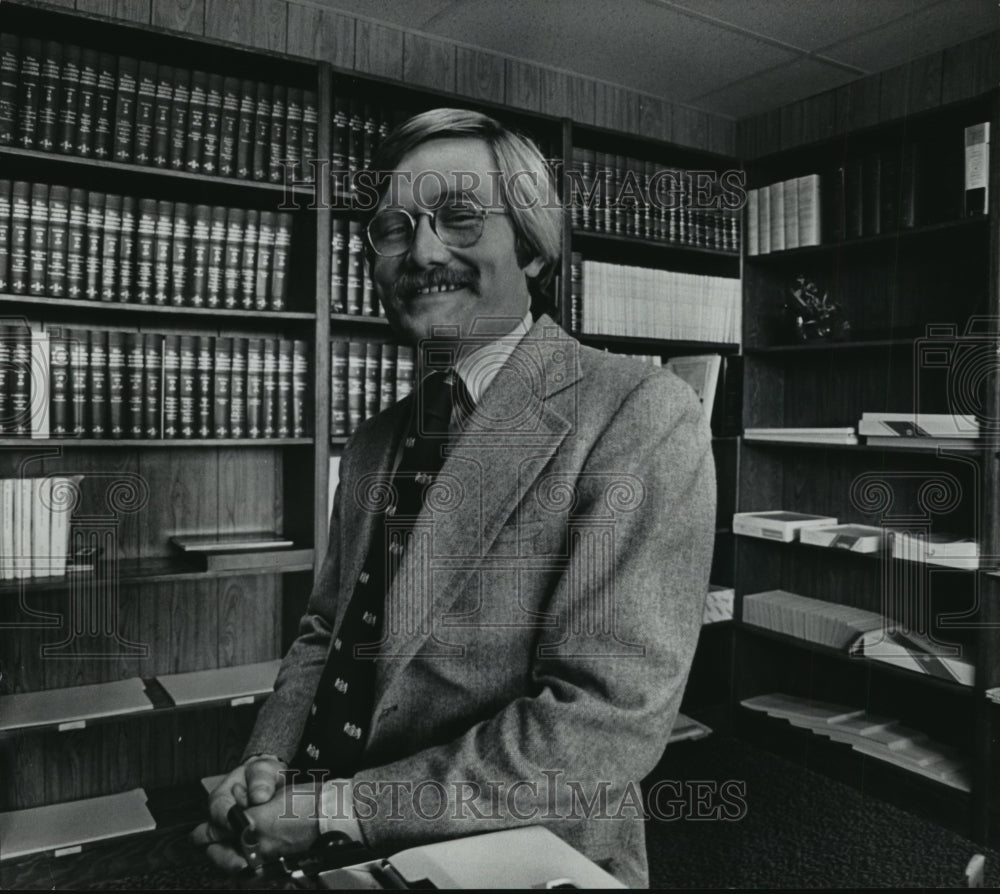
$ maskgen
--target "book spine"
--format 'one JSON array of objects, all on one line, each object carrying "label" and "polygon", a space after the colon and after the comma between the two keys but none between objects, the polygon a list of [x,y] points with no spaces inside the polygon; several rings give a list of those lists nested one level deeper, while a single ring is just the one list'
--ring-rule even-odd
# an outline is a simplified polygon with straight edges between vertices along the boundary
[{"label": "book spine", "polygon": [[84,437],[87,431],[85,419],[89,379],[89,354],[88,331],[79,329],[65,329],[64,334],[68,347],[69,393],[71,404],[69,413],[70,433],[73,437]]},{"label": "book spine", "polygon": [[40,87],[42,46],[40,40],[33,38],[26,38],[21,41],[20,51],[21,55],[18,88],[18,120],[17,141],[22,148],[29,149],[35,148],[38,117]]},{"label": "book spine", "polygon": [[153,439],[162,437],[163,427],[161,394],[163,371],[163,355],[164,347],[162,334],[146,333],[142,336],[144,356],[142,422],[142,433],[147,438]]},{"label": "book spine", "polygon": [[240,81],[239,106],[234,167],[234,172],[237,177],[246,179],[251,176],[253,169],[255,123],[256,109],[256,83],[250,80],[244,79]]},{"label": "book spine", "polygon": [[348,421],[347,382],[349,343],[342,340],[333,340],[331,344],[331,378],[330,385],[331,413],[330,426],[331,436],[341,437],[349,434]]},{"label": "book spine", "polygon": [[331,282],[330,287],[331,313],[346,314],[346,283],[345,278],[346,268],[347,220],[341,217],[334,217],[332,224],[331,257]]},{"label": "book spine", "polygon": [[76,154],[86,157],[93,154],[94,148],[97,108],[97,92],[99,65],[99,57],[96,51],[84,47],[81,52],[76,112],[76,132],[71,136],[75,141],[73,150]]},{"label": "book spine", "polygon": [[88,378],[85,390],[88,396],[86,419],[84,429],[89,436],[99,439],[104,437],[108,434],[109,378],[108,340],[109,332],[93,330],[89,332],[88,345]]},{"label": "book spine", "polygon": [[353,433],[364,419],[365,399],[365,342],[349,342],[348,347],[348,357],[346,377],[347,390],[347,421],[348,433]]},{"label": "book spine", "polygon": [[227,229],[227,218],[226,209],[221,206],[212,206],[211,211],[211,220],[209,234],[206,280],[206,307],[216,308],[222,305],[223,270]]},{"label": "book spine", "polygon": [[278,340],[273,338],[265,338],[263,344],[262,406],[261,413],[261,438],[271,438],[275,436],[277,420],[277,379],[278,357]]},{"label": "book spine", "polygon": [[29,285],[29,259],[31,204],[31,185],[23,181],[16,181],[12,184],[11,195],[10,257],[10,291],[14,294],[27,294]]},{"label": "book spine", "polygon": [[198,335],[196,345],[197,405],[196,428],[196,437],[204,439],[213,436],[213,410],[214,406],[213,367],[214,346],[212,336]]},{"label": "book spine", "polygon": [[188,139],[188,111],[189,107],[191,74],[189,70],[178,67],[174,69],[174,77],[170,117],[170,141],[169,164],[171,169],[181,170],[185,168]]},{"label": "book spine", "polygon": [[227,213],[224,274],[224,306],[229,309],[237,308],[240,303],[240,264],[242,251],[243,233],[243,227],[245,219],[245,210],[238,208],[228,208]]},{"label": "book spine", "polygon": [[9,405],[10,433],[17,438],[30,434],[30,383],[31,341],[30,332],[25,326],[12,326],[9,331],[11,335],[11,369],[9,381]]},{"label": "book spine", "polygon": [[364,123],[363,102],[359,97],[352,96],[349,101],[349,109],[347,139],[347,167],[348,177],[346,183],[348,196],[352,194],[357,174],[363,162]]},{"label": "book spine", "polygon": [[201,162],[205,131],[207,100],[208,76],[207,72],[196,70],[191,75],[190,95],[188,113],[185,158],[185,168],[190,173],[198,173],[201,169]]},{"label": "book spine", "polygon": [[229,433],[232,438],[245,438],[248,424],[247,415],[247,390],[246,386],[248,359],[248,339],[238,337],[233,339],[229,392],[230,404],[229,427]]},{"label": "book spine", "polygon": [[173,215],[172,239],[171,252],[171,305],[176,306],[184,306],[187,296],[188,252],[190,237],[189,204],[182,202],[178,202],[174,204]]},{"label": "book spine", "polygon": [[318,118],[318,103],[316,91],[307,90],[303,92],[303,112],[300,155],[302,171],[302,179],[307,182],[314,182],[316,173],[315,165],[312,163],[317,160]]},{"label": "book spine", "polygon": [[[14,327],[0,323],[0,436],[8,435],[12,433],[13,426],[10,414],[11,400],[11,392],[14,380],[13,357]],[[3,553],[0,549],[0,560],[3,560]],[[4,525],[0,525],[1,532]]]},{"label": "book spine", "polygon": [[12,182],[7,179],[0,179],[0,293],[5,293],[9,291],[10,281],[10,231],[12,196]]},{"label": "book spine", "polygon": [[218,172],[220,176],[231,177],[236,175],[240,97],[240,82],[238,78],[228,76],[224,78],[222,90],[222,104],[219,134]]},{"label": "book spine", "polygon": [[119,302],[129,303],[135,301],[134,276],[133,270],[136,239],[136,199],[131,196],[124,196],[122,200],[120,236],[118,255],[118,282],[117,295]]},{"label": "book spine", "polygon": [[127,438],[142,439],[144,432],[144,415],[145,401],[144,386],[145,380],[144,369],[145,351],[143,333],[129,331],[124,333],[123,345],[125,364],[124,429]]},{"label": "book spine", "polygon": [[206,174],[213,175],[218,173],[219,163],[219,150],[221,134],[223,107],[223,76],[212,73],[208,75],[204,116],[204,128],[201,157],[201,171]]},{"label": "book spine", "polygon": [[168,334],[163,337],[162,356],[163,383],[162,387],[163,397],[163,437],[167,439],[179,438],[180,432],[180,336],[173,334]]},{"label": "book spine", "polygon": [[[67,297],[67,249],[69,214],[69,187],[54,185],[49,190],[49,214],[47,252],[48,260],[46,275],[45,293],[56,298]],[[0,264],[0,279],[3,279],[2,264]]]},{"label": "book spine", "polygon": [[77,187],[70,190],[66,258],[66,296],[72,299],[84,298],[86,293],[85,278],[85,256],[87,236],[87,192]]},{"label": "book spine", "polygon": [[171,109],[175,77],[175,70],[172,65],[159,64],[156,69],[156,83],[153,114],[152,144],[150,150],[151,163],[157,167],[164,168],[168,166],[170,158],[171,130]]},{"label": "book spine", "polygon": [[821,191],[820,176],[816,174],[801,176],[798,181],[798,243],[800,247],[821,245]]},{"label": "book spine", "polygon": [[784,249],[789,250],[799,247],[799,221],[800,203],[798,191],[799,183],[797,179],[791,179],[783,182],[784,217]]},{"label": "book spine", "polygon": [[270,161],[266,178],[272,182],[281,183],[284,177],[284,165],[287,159],[285,140],[286,125],[287,91],[283,85],[273,85],[271,89],[271,110],[269,155]]},{"label": "book spine", "polygon": [[194,336],[182,335],[179,339],[179,373],[177,391],[179,404],[178,417],[178,433],[181,438],[190,439],[195,437],[198,422],[196,341]]},{"label": "book spine", "polygon": [[348,226],[348,237],[345,280],[346,284],[346,308],[348,314],[361,315],[363,311],[362,269],[363,263],[363,239],[361,221],[351,220]]},{"label": "book spine", "polygon": [[378,411],[380,395],[381,350],[381,344],[370,340],[365,345],[364,376],[364,415],[366,419],[375,415]]},{"label": "book spine", "polygon": [[249,338],[247,348],[246,413],[246,429],[248,438],[260,438],[262,434],[262,402],[263,380],[263,341],[259,338]]},{"label": "book spine", "polygon": [[29,415],[30,437],[35,438],[48,438],[50,434],[50,405],[48,391],[50,380],[50,345],[49,334],[40,324],[30,324],[30,348],[31,352],[29,382],[30,404]]},{"label": "book spine", "polygon": [[215,338],[214,351],[213,386],[213,406],[212,433],[215,438],[223,439],[230,436],[230,421],[231,403],[230,384],[233,348],[233,338],[220,336]]},{"label": "book spine", "polygon": [[271,134],[271,90],[269,84],[262,82],[257,82],[255,93],[255,111],[253,137],[252,143],[253,149],[251,167],[252,178],[256,180],[265,180],[269,179]]},{"label": "book spine", "polygon": [[211,216],[211,208],[206,205],[195,205],[193,211],[193,224],[191,238],[190,303],[195,307],[204,307],[208,298],[208,264]]},{"label": "book spine", "polygon": [[35,147],[47,152],[55,151],[58,143],[58,111],[61,88],[60,79],[62,60],[62,46],[58,41],[46,40],[43,44],[43,53],[41,65],[39,85],[39,101]]},{"label": "book spine", "polygon": [[155,280],[154,276],[155,256],[156,223],[158,218],[156,200],[152,199],[140,199],[138,203],[139,216],[136,234],[136,300],[142,304],[149,304],[153,302],[155,291]]},{"label": "book spine", "polygon": [[378,404],[378,410],[383,411],[392,405],[395,400],[396,363],[397,351],[396,345],[391,343],[381,344],[380,371],[379,375],[380,389]]},{"label": "book spine", "polygon": [[255,309],[264,311],[268,308],[270,285],[271,264],[273,259],[276,221],[275,213],[271,211],[261,211],[259,223],[255,278],[253,292]]},{"label": "book spine", "polygon": [[311,427],[308,423],[308,346],[306,341],[297,339],[291,343],[292,363],[292,411],[291,436],[295,438],[303,438],[308,436]]},{"label": "book spine", "polygon": [[275,432],[277,438],[287,438],[291,436],[293,412],[292,406],[293,396],[292,374],[293,360],[292,354],[293,350],[292,340],[280,339],[278,343],[277,372],[277,386]]},{"label": "book spine", "polygon": [[399,345],[397,355],[397,369],[396,398],[397,402],[409,394],[413,387],[415,371],[415,352],[412,346]]},{"label": "book spine", "polygon": [[133,158],[133,135],[136,123],[138,64],[136,59],[128,57],[119,57],[117,87],[114,112],[114,160],[118,162],[131,162]]},{"label": "book spine", "polygon": [[118,269],[118,254],[121,237],[121,218],[122,196],[108,194],[105,199],[103,226],[101,269],[101,301],[114,301],[117,297]]},{"label": "book spine", "polygon": [[259,220],[259,212],[254,209],[245,210],[245,217],[239,263],[241,304],[242,308],[246,310],[253,309],[255,302],[256,272],[257,262],[256,257],[257,251]]},{"label": "book spine", "polygon": [[126,374],[124,332],[114,330],[107,333],[107,354],[108,436],[113,439],[120,439],[126,437],[125,408],[125,378]]},{"label": "book spine", "polygon": [[347,158],[349,125],[348,104],[348,98],[341,94],[336,94],[333,99],[334,109],[331,148],[331,177],[335,198],[347,191],[340,188],[348,171],[348,163]]},{"label": "book spine", "polygon": [[143,60],[139,64],[135,106],[135,123],[133,136],[132,157],[136,164],[148,165],[153,163],[153,152],[158,74],[156,63]]},{"label": "book spine", "polygon": [[87,215],[85,269],[85,297],[89,300],[99,300],[101,296],[101,278],[100,273],[103,245],[105,193],[90,190],[87,194]]},{"label": "book spine", "polygon": [[3,32],[0,36],[0,145],[12,145],[17,141],[18,131],[18,95],[20,60],[20,40],[16,35]]},{"label": "book spine", "polygon": [[173,218],[173,202],[162,200],[157,202],[157,211],[154,246],[153,283],[153,303],[157,305],[165,305],[169,303],[170,295],[170,279],[172,252]]},{"label": "book spine", "polygon": [[45,295],[46,273],[48,264],[47,247],[48,243],[49,187],[44,184],[34,183],[31,188],[29,235],[29,295]]},{"label": "book spine", "polygon": [[966,217],[988,214],[989,151],[990,135],[990,123],[986,121],[979,124],[968,126],[964,131],[964,212]]},{"label": "book spine", "polygon": [[50,371],[49,394],[50,433],[54,437],[67,437],[70,433],[69,350],[66,338],[61,334],[59,329],[50,330]]},{"label": "book spine", "polygon": [[[289,181],[300,181],[302,172],[301,159],[303,116],[303,92],[301,88],[289,87],[287,91],[286,104],[286,115],[284,125],[284,148],[283,159],[290,175]],[[279,182],[285,179],[283,172],[279,171],[280,177]]]},{"label": "book spine", "polygon": [[287,212],[281,212],[276,215],[271,271],[270,306],[271,311],[281,311],[286,309],[288,285],[287,275],[292,234],[292,215]]}]

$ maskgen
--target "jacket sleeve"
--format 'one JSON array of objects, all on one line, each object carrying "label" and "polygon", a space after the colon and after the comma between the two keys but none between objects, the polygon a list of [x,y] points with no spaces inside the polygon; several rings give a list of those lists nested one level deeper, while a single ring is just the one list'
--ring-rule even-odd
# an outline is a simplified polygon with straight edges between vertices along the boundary
[{"label": "jacket sleeve", "polygon": [[[698,638],[712,555],[715,506],[715,476],[708,425],[694,395],[671,374],[649,376],[632,390],[593,445],[576,481],[578,501],[574,517],[598,519],[606,515],[609,499],[637,503],[615,518],[612,572],[594,572],[593,553],[570,546],[569,561],[578,573],[563,572],[552,587],[546,610],[562,619],[580,619],[585,630],[597,611],[611,611],[613,633],[586,637],[583,648],[567,649],[560,643],[566,624],[529,634],[538,637],[530,690],[452,740],[389,763],[363,770],[353,778],[356,814],[369,845],[388,851],[415,844],[543,821],[572,844],[574,824],[596,795],[614,811],[659,761],[677,713]],[[636,484],[635,493],[609,496],[606,487],[615,477]],[[612,579],[614,597],[609,606],[606,596]]]}]

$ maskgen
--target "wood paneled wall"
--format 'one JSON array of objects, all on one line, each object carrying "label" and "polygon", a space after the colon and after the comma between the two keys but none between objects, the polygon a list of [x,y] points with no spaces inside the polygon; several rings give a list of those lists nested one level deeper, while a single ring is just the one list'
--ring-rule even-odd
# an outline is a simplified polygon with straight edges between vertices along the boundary
[{"label": "wood paneled wall", "polygon": [[220,39],[258,49],[270,50],[329,62],[336,67],[479,100],[536,112],[725,155],[736,154],[736,122],[615,85],[417,33],[290,0],[49,0],[54,5],[193,35]]},{"label": "wood paneled wall", "polygon": [[752,159],[890,121],[982,94],[1000,85],[1000,30],[863,78],[838,88],[737,122],[737,154],[744,159]]}]

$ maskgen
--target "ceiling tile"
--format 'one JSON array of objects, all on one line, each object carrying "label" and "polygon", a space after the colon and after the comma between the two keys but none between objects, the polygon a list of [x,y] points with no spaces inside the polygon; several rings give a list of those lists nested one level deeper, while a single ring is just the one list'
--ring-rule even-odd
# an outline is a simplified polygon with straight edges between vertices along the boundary
[{"label": "ceiling tile", "polygon": [[856,77],[839,67],[810,58],[801,58],[790,63],[728,85],[721,89],[697,98],[692,104],[711,112],[734,117],[744,117],[773,109],[780,106],[843,85]]},{"label": "ceiling tile", "polygon": [[937,2],[933,0],[840,0],[836,2],[807,2],[801,0],[691,0],[664,0],[668,6],[705,16],[807,51],[845,39],[880,26]]},{"label": "ceiling tile", "polygon": [[957,44],[991,30],[1000,28],[1000,7],[995,0],[946,0],[862,35],[819,48],[823,55],[872,72],[890,68],[920,56]]}]

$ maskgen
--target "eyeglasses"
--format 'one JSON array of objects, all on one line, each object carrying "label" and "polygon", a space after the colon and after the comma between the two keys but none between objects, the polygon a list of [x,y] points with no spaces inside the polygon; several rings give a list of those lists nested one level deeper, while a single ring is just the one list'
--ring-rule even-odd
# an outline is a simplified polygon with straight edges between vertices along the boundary
[{"label": "eyeglasses", "polygon": [[[429,216],[431,227],[437,238],[446,246],[454,248],[467,248],[476,244],[482,235],[487,214],[503,214],[502,211],[482,208],[469,202],[453,202],[429,212],[419,212],[417,216]],[[411,247],[416,231],[417,219],[404,209],[384,209],[376,214],[368,224],[366,230],[367,239],[375,253],[384,257],[395,257],[405,254]]]}]

